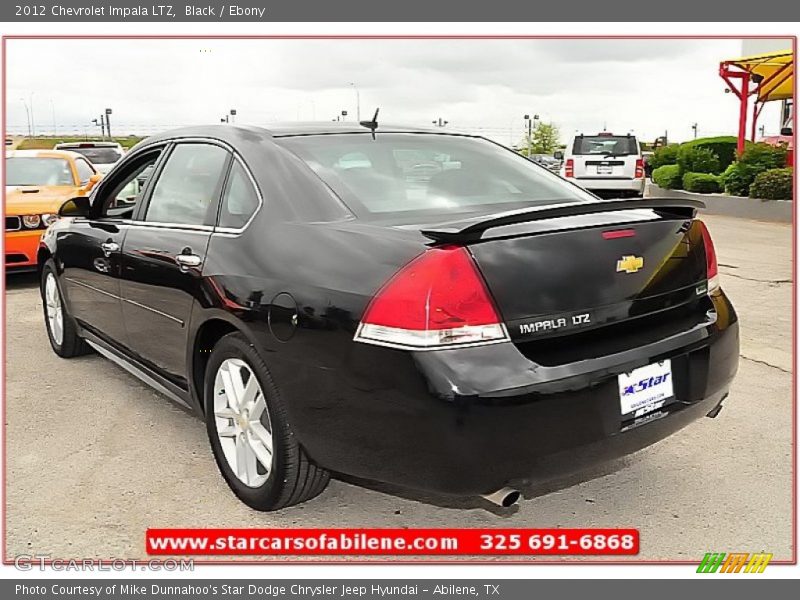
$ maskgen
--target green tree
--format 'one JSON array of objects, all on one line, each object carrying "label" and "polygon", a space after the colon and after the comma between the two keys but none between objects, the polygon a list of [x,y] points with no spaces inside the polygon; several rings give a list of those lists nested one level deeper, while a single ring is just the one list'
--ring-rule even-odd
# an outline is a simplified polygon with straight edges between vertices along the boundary
[{"label": "green tree", "polygon": [[532,137],[532,149],[533,153],[542,154],[551,154],[558,149],[560,145],[559,132],[558,127],[551,123],[541,123],[533,130]]},{"label": "green tree", "polygon": [[[531,154],[551,154],[560,148],[559,130],[557,126],[551,123],[540,123],[533,129],[530,142]],[[520,153],[527,156],[529,148],[529,142],[526,131],[525,136],[518,146]]]}]

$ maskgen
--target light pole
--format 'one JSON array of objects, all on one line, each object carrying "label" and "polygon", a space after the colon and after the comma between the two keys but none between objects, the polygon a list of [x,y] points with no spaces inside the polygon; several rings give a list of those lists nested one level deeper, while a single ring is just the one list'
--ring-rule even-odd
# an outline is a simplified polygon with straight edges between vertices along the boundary
[{"label": "light pole", "polygon": [[349,85],[352,86],[355,91],[356,95],[357,107],[357,121],[361,122],[360,121],[360,94],[359,89],[355,83],[350,81]]},{"label": "light pole", "polygon": [[92,123],[96,125],[101,127],[101,139],[105,139],[105,124],[104,120],[103,115],[101,115],[98,120],[97,118],[92,120]]},{"label": "light pole", "polygon": [[34,137],[36,136],[35,121],[35,117],[33,100],[34,92],[31,92],[29,96],[30,110],[30,116],[32,136]]},{"label": "light pole", "polygon": [[698,124],[696,121],[691,127],[693,131],[693,134],[695,140],[697,137]]},{"label": "light pole", "polygon": [[440,116],[437,120],[431,121],[433,122],[431,123],[440,128],[445,126],[448,124],[448,120],[443,120]]},{"label": "light pole", "polygon": [[106,128],[109,140],[111,140],[110,116],[112,113],[112,109],[110,108],[106,108],[105,110]]},{"label": "light pole", "polygon": [[26,111],[28,136],[29,138],[32,137],[31,120],[30,110],[28,104],[24,98],[20,98],[20,99],[24,106]]},{"label": "light pole", "polygon": [[532,132],[534,128],[534,121],[536,121],[540,118],[538,114],[534,114],[532,118],[527,114],[523,116],[527,124],[528,151],[528,157],[530,158],[532,151]]},{"label": "light pole", "polygon": [[765,137],[765,125],[761,125],[759,128],[760,136],[761,138]]},{"label": "light pole", "polygon": [[53,127],[53,133],[57,138],[57,125],[55,113],[54,102],[52,98],[50,98],[50,102],[52,115]]}]

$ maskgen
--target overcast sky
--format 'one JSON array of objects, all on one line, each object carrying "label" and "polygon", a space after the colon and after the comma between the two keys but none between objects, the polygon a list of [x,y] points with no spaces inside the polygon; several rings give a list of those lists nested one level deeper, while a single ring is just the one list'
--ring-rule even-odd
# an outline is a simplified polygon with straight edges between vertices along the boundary
[{"label": "overcast sky", "polygon": [[[697,121],[700,135],[736,134],[738,102],[732,94],[726,94],[717,72],[720,60],[742,55],[741,40],[51,40],[8,40],[7,45],[7,124],[11,134],[28,131],[24,100],[32,105],[36,131],[51,134],[55,123],[60,134],[93,132],[92,118],[112,106],[112,133],[149,133],[186,124],[215,123],[231,108],[238,110],[237,122],[262,125],[275,120],[331,120],[344,109],[353,120],[357,109],[354,82],[359,89],[362,119],[379,107],[386,122],[425,125],[440,117],[449,121],[448,127],[482,133],[505,144],[517,143],[523,135],[523,114],[534,114],[559,126],[563,140],[577,132],[593,133],[604,129],[621,133],[633,131],[647,141],[667,131],[674,142],[692,138],[691,124]],[[768,106],[761,117],[767,134],[779,131],[777,106]]]}]

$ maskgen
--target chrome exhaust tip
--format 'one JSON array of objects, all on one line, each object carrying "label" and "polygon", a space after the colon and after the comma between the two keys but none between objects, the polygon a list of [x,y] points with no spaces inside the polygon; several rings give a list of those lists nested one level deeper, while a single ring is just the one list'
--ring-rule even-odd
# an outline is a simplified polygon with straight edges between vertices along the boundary
[{"label": "chrome exhaust tip", "polygon": [[504,508],[508,508],[516,504],[521,499],[521,493],[517,490],[506,487],[486,495],[482,495],[483,498],[496,505]]}]

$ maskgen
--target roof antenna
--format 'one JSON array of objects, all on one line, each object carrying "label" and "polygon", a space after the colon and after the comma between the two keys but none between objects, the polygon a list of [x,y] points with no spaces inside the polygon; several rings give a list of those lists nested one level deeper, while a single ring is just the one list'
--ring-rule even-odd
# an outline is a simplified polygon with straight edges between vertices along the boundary
[{"label": "roof antenna", "polygon": [[372,121],[368,120],[360,121],[360,125],[367,128],[371,130],[372,138],[374,141],[376,138],[375,132],[378,126],[378,122],[377,120],[379,112],[379,108],[376,108]]}]

